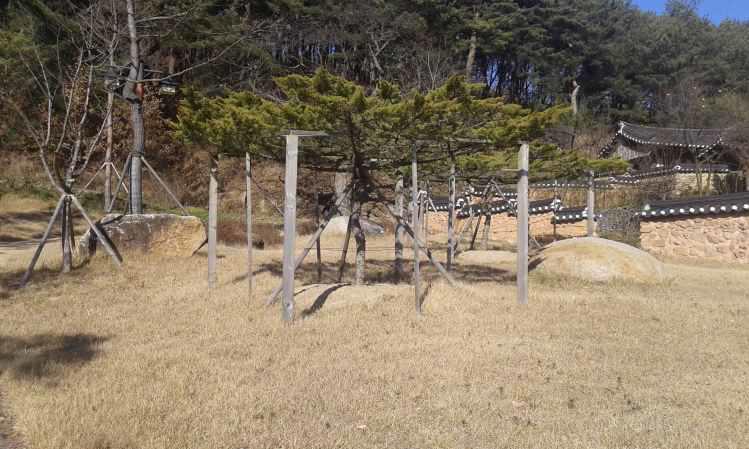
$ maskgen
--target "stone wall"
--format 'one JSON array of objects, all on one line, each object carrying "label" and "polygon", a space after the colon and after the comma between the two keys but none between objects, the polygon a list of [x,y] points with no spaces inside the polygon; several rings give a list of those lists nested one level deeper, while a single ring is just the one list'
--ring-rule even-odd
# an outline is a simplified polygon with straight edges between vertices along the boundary
[{"label": "stone wall", "polygon": [[[516,218],[505,213],[492,216],[489,238],[492,242],[504,243],[516,245],[517,223]],[[554,229],[551,220],[553,213],[533,215],[529,216],[530,232],[533,237],[553,237]],[[430,213],[427,220],[430,238],[447,234],[447,213],[442,213]],[[587,232],[587,225],[585,221],[575,223],[557,225],[557,237],[560,239],[564,238],[585,236]],[[457,220],[456,232],[460,231],[468,220]],[[476,242],[480,242],[483,234],[483,219]],[[476,220],[474,219],[473,226],[475,227]],[[468,238],[472,236],[471,232]]]},{"label": "stone wall", "polygon": [[695,218],[667,218],[641,222],[641,244],[642,248],[656,255],[665,257],[697,259],[716,262],[737,263],[749,263],[749,215],[725,215]]}]

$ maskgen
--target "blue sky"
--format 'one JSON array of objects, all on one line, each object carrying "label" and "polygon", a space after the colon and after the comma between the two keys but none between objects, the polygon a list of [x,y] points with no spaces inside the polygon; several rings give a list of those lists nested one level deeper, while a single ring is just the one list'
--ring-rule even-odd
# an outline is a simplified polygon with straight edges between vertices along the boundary
[{"label": "blue sky", "polygon": [[[749,20],[749,0],[702,0],[700,7],[700,14],[712,20],[713,22],[718,23],[726,18],[742,20]],[[667,0],[634,0],[634,3],[642,9],[662,13]]]}]

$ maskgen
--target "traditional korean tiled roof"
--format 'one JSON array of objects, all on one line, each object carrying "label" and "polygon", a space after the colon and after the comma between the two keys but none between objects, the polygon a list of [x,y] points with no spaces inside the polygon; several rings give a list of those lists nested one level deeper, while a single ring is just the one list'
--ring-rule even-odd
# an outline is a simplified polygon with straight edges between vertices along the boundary
[{"label": "traditional korean tiled roof", "polygon": [[[429,207],[431,211],[440,212],[447,212],[449,208],[449,198],[443,197],[432,197],[432,201],[434,208]],[[460,196],[456,198],[455,210],[458,210],[464,207],[469,201],[467,197]]]},{"label": "traditional korean tiled roof", "polygon": [[643,179],[666,176],[677,174],[694,173],[698,172],[705,173],[712,173],[723,174],[728,173],[732,170],[728,165],[722,164],[702,164],[698,167],[696,164],[684,163],[675,165],[671,168],[660,168],[651,170],[634,172],[618,176],[610,177],[608,182],[612,184],[638,184]]},{"label": "traditional korean tiled roof", "polygon": [[[725,130],[721,129],[695,129],[661,128],[637,125],[624,122],[620,122],[619,129],[609,144],[600,150],[599,156],[604,158],[612,155],[616,149],[616,141],[620,138],[632,144],[639,146],[654,146],[694,150],[700,157],[722,143],[722,136]],[[632,150],[636,154],[624,155],[625,159],[633,159],[641,155],[649,154],[649,150],[640,151]]]},{"label": "traditional korean tiled roof", "polygon": [[[558,210],[552,218],[552,223],[558,223],[556,224],[567,223],[572,223],[587,220],[587,207],[578,207],[576,208],[562,208]],[[600,216],[600,214],[596,214],[594,218],[596,221]]]},{"label": "traditional korean tiled roof", "polygon": [[[472,215],[476,216],[489,214],[494,215],[507,212],[513,216],[516,206],[516,200],[511,199],[507,201],[502,200],[495,201],[485,205],[480,204],[472,205],[467,205],[460,209],[457,213],[458,218],[466,218]],[[543,200],[529,202],[529,215],[535,215],[553,212],[554,208],[558,207],[559,201],[552,198]]]},{"label": "traditional korean tiled roof", "polygon": [[736,193],[705,197],[660,201],[654,201],[644,207],[641,213],[641,219],[645,220],[660,219],[658,218],[697,216],[728,214],[749,214],[749,192]]}]

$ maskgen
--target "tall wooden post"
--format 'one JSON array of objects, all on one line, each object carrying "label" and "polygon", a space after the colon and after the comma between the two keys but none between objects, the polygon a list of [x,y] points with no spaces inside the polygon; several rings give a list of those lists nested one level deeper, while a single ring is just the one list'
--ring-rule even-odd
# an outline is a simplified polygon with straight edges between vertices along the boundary
[{"label": "tall wooden post", "polygon": [[558,182],[555,178],[554,183],[554,206],[553,204],[554,209],[553,230],[553,241],[557,241],[557,201],[559,197],[558,194]]},{"label": "tall wooden post", "polygon": [[[316,254],[317,276],[317,282],[320,283],[322,282],[322,271],[321,248],[321,242],[319,237],[315,240],[316,250]],[[320,225],[320,201],[319,192],[316,192],[315,199],[315,225],[317,229]]]},{"label": "tall wooden post", "polygon": [[[404,276],[403,245],[403,240],[404,230],[402,224],[397,220],[395,220],[395,258],[394,262],[395,280],[397,284],[402,281]],[[395,187],[395,213],[402,217],[404,214],[404,202],[405,198],[404,189],[404,179],[403,175],[399,175]]]},{"label": "tall wooden post", "polygon": [[62,273],[69,273],[72,269],[72,244],[71,246],[72,238],[71,234],[72,232],[72,211],[70,198],[66,196],[64,201],[62,213],[61,228],[62,260]]},{"label": "tall wooden post", "polygon": [[247,260],[248,292],[248,298],[252,300],[253,286],[253,255],[252,210],[251,173],[251,161],[249,153],[246,153],[245,158],[246,171],[245,174],[246,201],[245,210],[247,247]]},{"label": "tall wooden post", "polygon": [[517,287],[518,303],[523,305],[528,303],[528,226],[529,220],[528,216],[529,212],[528,185],[529,155],[529,144],[523,143],[520,149],[518,161],[519,177],[517,187]]},{"label": "tall wooden post", "polygon": [[209,289],[214,289],[217,282],[217,228],[218,206],[218,184],[217,177],[218,167],[217,160],[211,155],[209,190],[208,231],[208,281]]},{"label": "tall wooden post", "polygon": [[594,237],[595,227],[595,197],[594,174],[591,170],[589,173],[589,179],[587,197],[587,237]]},{"label": "tall wooden post", "polygon": [[296,233],[296,201],[297,179],[297,163],[299,144],[299,135],[289,134],[286,138],[286,154],[284,187],[285,191],[284,214],[284,245],[283,249],[282,314],[283,320],[291,322],[294,318],[294,277],[295,267],[294,252]]},{"label": "tall wooden post", "polygon": [[456,169],[455,162],[452,160],[450,168],[450,174],[448,182],[448,243],[446,263],[446,268],[448,271],[452,271],[452,266],[455,249],[454,220],[455,222],[456,182]]},{"label": "tall wooden post", "polygon": [[417,166],[417,149],[414,145],[412,148],[412,223],[411,227],[414,233],[413,252],[413,261],[414,265],[413,272],[413,276],[415,299],[415,305],[417,314],[422,315],[420,279],[420,261],[419,246],[417,243],[420,225],[419,220],[419,209],[418,204],[419,196]]}]

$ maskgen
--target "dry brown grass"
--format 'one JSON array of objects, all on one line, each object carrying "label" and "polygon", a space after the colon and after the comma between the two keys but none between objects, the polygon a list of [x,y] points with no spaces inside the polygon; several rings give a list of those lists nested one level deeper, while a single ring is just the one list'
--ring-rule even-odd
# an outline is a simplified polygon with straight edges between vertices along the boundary
[{"label": "dry brown grass", "polygon": [[[669,266],[676,277],[671,284],[655,287],[626,284],[602,286],[532,275],[530,306],[517,307],[509,265],[463,262],[457,269],[462,284],[454,289],[435,279],[427,295],[424,318],[415,317],[411,288],[387,283],[391,252],[372,252],[371,287],[301,286],[317,281],[313,265],[307,264],[300,276],[298,314],[307,316],[289,327],[281,322],[279,307],[265,308],[264,299],[278,281],[279,250],[259,251],[255,298],[247,299],[242,248],[220,250],[220,288],[208,295],[204,255],[181,261],[145,259],[114,272],[106,258],[67,277],[53,276],[0,300],[0,385],[19,434],[29,448],[382,448],[748,448],[749,380],[748,275],[747,269]],[[326,276],[332,275],[337,254],[325,251]],[[370,247],[388,247],[390,240],[372,240]],[[15,264],[3,264],[3,270],[18,270]],[[341,246],[332,240],[322,247]]]}]

